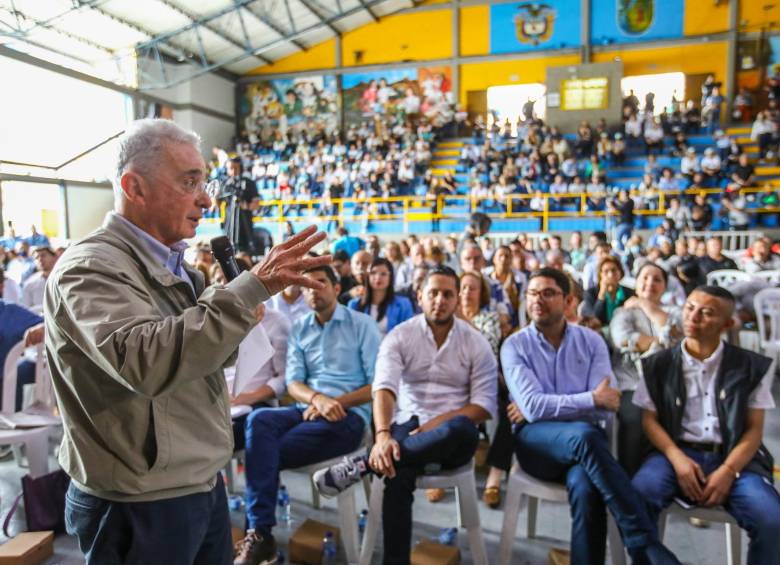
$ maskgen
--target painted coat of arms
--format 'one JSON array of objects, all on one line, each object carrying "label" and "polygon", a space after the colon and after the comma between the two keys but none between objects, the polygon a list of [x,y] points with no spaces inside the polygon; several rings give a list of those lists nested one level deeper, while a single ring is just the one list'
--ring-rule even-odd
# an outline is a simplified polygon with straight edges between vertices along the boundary
[{"label": "painted coat of arms", "polygon": [[623,32],[633,35],[638,35],[647,31],[653,23],[654,18],[655,0],[618,0],[617,18],[619,27]]},{"label": "painted coat of arms", "polygon": [[513,17],[514,21],[518,40],[522,43],[529,43],[536,45],[542,42],[549,40],[552,35],[553,31],[554,20],[557,14],[554,8],[546,4],[530,3],[518,5],[519,13]]}]

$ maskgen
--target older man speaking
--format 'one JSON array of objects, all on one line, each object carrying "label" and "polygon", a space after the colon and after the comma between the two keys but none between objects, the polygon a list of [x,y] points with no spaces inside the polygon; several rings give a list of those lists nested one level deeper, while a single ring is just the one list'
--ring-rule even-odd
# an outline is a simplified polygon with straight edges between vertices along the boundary
[{"label": "older man speaking", "polygon": [[258,305],[288,285],[318,288],[322,286],[301,273],[330,261],[329,257],[307,257],[307,252],[325,237],[310,227],[271,251],[264,261],[226,285],[204,288],[203,276],[183,262],[184,239],[193,237],[203,209],[211,205],[205,190],[205,164],[200,154],[198,136],[162,119],[135,121],[120,139],[115,182],[115,206],[103,226],[67,250],[50,276],[45,293],[46,347],[54,386],[63,418],[64,435],[59,462],[72,479],[66,500],[67,531],[76,535],[88,563],[228,564],[232,561],[230,526],[224,489],[219,472],[232,455],[233,443],[228,397],[222,368],[257,321]]}]

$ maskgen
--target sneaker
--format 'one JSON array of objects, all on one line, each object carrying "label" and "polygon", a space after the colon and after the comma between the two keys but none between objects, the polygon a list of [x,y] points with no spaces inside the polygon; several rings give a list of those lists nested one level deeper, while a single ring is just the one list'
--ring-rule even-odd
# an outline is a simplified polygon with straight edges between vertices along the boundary
[{"label": "sneaker", "polygon": [[329,467],[315,472],[312,479],[315,486],[321,495],[328,498],[336,496],[354,484],[358,483],[363,476],[371,472],[368,466],[367,456],[351,457],[344,457],[342,461]]},{"label": "sneaker", "polygon": [[249,529],[244,538],[235,544],[234,549],[234,565],[271,565],[277,563],[277,553],[275,541],[273,536],[264,537],[259,535],[253,529]]}]

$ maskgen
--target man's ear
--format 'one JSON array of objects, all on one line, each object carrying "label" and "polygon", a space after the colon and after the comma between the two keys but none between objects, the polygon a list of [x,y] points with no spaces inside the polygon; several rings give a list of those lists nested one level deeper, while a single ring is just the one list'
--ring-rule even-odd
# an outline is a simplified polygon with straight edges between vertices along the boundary
[{"label": "man's ear", "polygon": [[146,189],[147,187],[143,178],[135,172],[129,171],[124,173],[120,179],[120,185],[127,201],[136,202],[144,199],[146,195]]}]

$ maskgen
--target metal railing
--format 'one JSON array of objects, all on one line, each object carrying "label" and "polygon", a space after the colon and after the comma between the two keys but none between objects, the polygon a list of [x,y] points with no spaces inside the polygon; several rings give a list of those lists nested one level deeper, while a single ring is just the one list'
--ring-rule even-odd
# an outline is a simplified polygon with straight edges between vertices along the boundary
[{"label": "metal railing", "polygon": [[[256,208],[254,222],[260,224],[277,223],[281,226],[288,221],[301,221],[301,215],[290,216],[289,212],[294,208],[299,215],[302,210],[309,211],[306,220],[341,225],[346,221],[369,222],[389,220],[402,222],[404,232],[408,232],[410,222],[448,220],[455,219],[466,220],[472,212],[481,211],[493,219],[524,219],[537,218],[541,220],[541,231],[548,231],[550,220],[554,218],[613,217],[618,213],[605,209],[591,210],[587,201],[595,199],[605,200],[616,196],[615,192],[605,191],[590,193],[571,193],[530,195],[511,194],[503,197],[477,197],[469,195],[409,196],[323,199],[319,198],[302,200],[294,199],[264,201]],[[634,209],[634,214],[638,216],[665,216],[669,202],[673,197],[703,195],[723,195],[723,188],[700,189],[665,191],[629,191],[630,195],[652,203],[651,207]],[[741,189],[741,194],[754,195],[780,192],[780,185],[767,185]],[[763,205],[745,210],[750,214],[780,213],[780,205]],[[530,201],[535,198],[543,198],[542,210],[530,210]],[[575,203],[576,209],[570,210],[555,209],[560,202]],[[452,205],[466,207],[465,211],[447,210]],[[733,248],[743,248],[750,244],[747,240],[747,245],[736,244]],[[224,218],[224,205],[221,214]],[[212,222],[218,219],[205,219]]]}]

